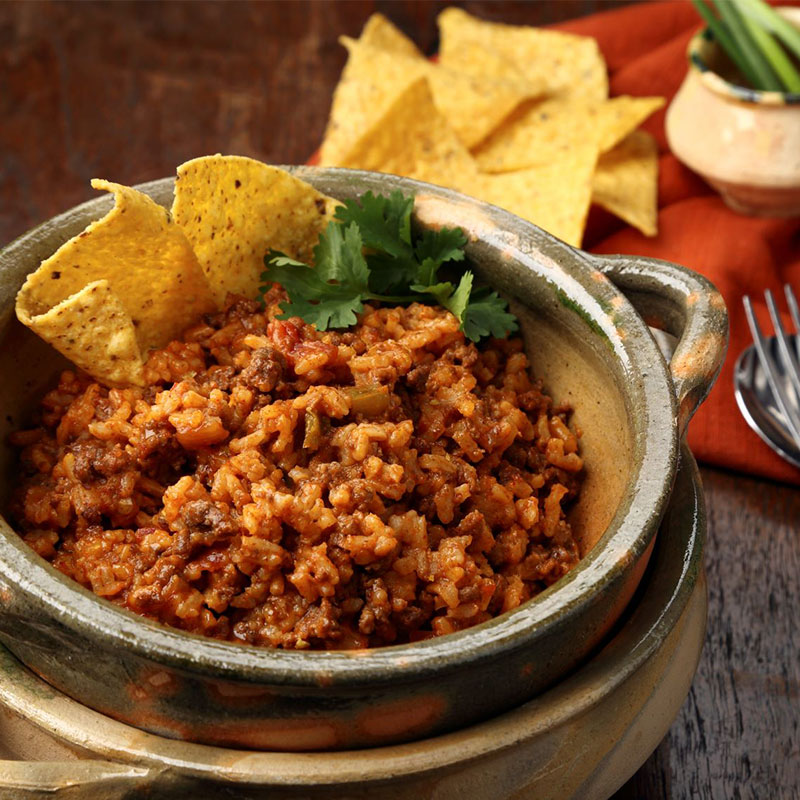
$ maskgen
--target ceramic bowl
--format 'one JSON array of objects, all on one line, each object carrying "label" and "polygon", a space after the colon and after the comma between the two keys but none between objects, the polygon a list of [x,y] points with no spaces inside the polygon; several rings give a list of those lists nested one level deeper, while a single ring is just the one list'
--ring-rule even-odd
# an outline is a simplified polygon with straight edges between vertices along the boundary
[{"label": "ceramic bowl", "polygon": [[[639,258],[589,256],[504,211],[442,188],[390,176],[348,170],[302,167],[291,171],[338,199],[398,189],[415,195],[415,225],[462,227],[471,241],[466,252],[479,276],[516,301],[533,369],[556,400],[573,404],[587,470],[581,500],[570,513],[585,556],[568,575],[528,603],[489,622],[452,635],[412,644],[348,652],[299,652],[266,650],[206,639],[160,625],[100,599],[63,576],[31,551],[5,522],[0,523],[0,639],[18,658],[66,694],[109,716],[162,735],[211,744],[265,749],[316,750],[373,746],[429,736],[487,718],[528,700],[584,660],[623,612],[642,575],[676,475],[679,436],[718,373],[726,346],[727,318],[721,297],[706,280],[676,265]],[[0,410],[0,441],[24,422],[32,406],[65,362],[14,319],[13,297],[28,273],[59,246],[109,209],[110,201],[105,197],[77,207],[26,234],[0,253]],[[649,321],[680,337],[670,367],[665,363],[633,300]],[[169,178],[139,187],[165,206],[170,206],[173,182]],[[3,445],[0,452],[5,488],[13,477],[15,453]]]},{"label": "ceramic bowl", "polygon": [[[745,214],[783,217],[800,215],[800,94],[757,91],[733,83],[711,33],[706,28],[691,40],[688,50],[689,69],[684,81],[668,110],[666,118],[666,134],[671,149],[680,160],[710,183],[732,209]],[[791,22],[800,28],[800,8],[778,9]]]},{"label": "ceramic bowl", "polygon": [[0,796],[31,800],[69,791],[70,800],[97,800],[102,797],[137,797],[141,794],[178,800],[221,796],[234,800],[365,800],[407,800],[411,798],[498,800],[504,798],[558,798],[562,800],[605,800],[635,772],[664,737],[689,690],[704,640],[707,604],[702,559],[706,525],[700,477],[693,458],[684,445],[674,490],[660,530],[647,574],[610,642],[585,665],[531,702],[491,720],[449,734],[412,743],[356,751],[312,754],[238,751],[170,740],[140,731],[91,711],[50,688],[0,646],[0,760],[0,780]]}]

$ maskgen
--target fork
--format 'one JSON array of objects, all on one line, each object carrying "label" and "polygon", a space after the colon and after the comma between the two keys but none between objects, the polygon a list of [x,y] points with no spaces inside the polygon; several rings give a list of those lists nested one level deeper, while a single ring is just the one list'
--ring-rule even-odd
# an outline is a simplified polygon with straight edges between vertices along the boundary
[{"label": "fork", "polygon": [[791,288],[787,283],[784,289],[789,310],[796,332],[791,337],[787,335],[783,325],[772,293],[768,288],[765,292],[765,298],[774,329],[780,359],[776,360],[772,355],[755,316],[749,296],[745,296],[743,301],[747,318],[760,364],[766,377],[774,399],[782,413],[787,429],[800,449],[800,311],[797,300]]}]

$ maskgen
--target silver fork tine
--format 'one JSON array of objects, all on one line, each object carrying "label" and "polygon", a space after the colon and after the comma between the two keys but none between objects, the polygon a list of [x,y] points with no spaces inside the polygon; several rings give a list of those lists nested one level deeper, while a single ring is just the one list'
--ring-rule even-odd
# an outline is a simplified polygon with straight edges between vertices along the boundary
[{"label": "silver fork tine", "polygon": [[[752,333],[756,350],[774,397],[787,423],[790,433],[800,448],[800,417],[791,405],[782,382],[779,378],[776,364],[768,350],[757,320],[755,316],[749,296],[744,296],[744,305],[749,326]],[[774,308],[774,300],[772,300],[771,293],[767,292],[769,302]]]},{"label": "silver fork tine", "polygon": [[800,308],[798,308],[798,303],[790,284],[785,284],[784,289],[790,314],[795,328],[794,344],[794,348],[796,356],[800,361]]},{"label": "silver fork tine", "polygon": [[800,366],[791,347],[772,294],[770,290],[766,290],[765,295],[769,311],[775,330],[779,351],[786,371],[794,389],[795,402],[791,404],[793,409],[800,409]]}]

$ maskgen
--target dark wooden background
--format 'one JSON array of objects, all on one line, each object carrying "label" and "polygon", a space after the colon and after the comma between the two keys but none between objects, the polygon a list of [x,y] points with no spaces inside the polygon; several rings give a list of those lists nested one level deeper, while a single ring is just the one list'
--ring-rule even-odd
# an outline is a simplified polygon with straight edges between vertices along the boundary
[{"label": "dark wooden background", "polygon": [[[346,59],[336,37],[357,34],[370,13],[382,10],[428,53],[436,49],[435,15],[447,4],[438,2],[342,0],[335,2],[0,2],[0,247],[31,226],[93,195],[88,180],[94,176],[131,184],[172,174],[178,164],[195,156],[219,151],[253,156],[274,163],[303,163],[320,142],[334,85]],[[710,608],[706,647],[689,697],[667,737],[617,798],[782,798],[798,796],[800,780],[800,590],[800,491],[706,467],[703,471],[709,515],[707,558]],[[544,0],[540,2],[455,2],[482,17],[514,23],[546,24],[625,4],[592,0]]]}]

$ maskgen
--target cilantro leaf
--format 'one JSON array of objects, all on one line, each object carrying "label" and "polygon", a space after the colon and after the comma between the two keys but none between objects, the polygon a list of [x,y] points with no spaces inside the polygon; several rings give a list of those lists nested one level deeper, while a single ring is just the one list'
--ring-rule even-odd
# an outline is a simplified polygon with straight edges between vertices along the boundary
[{"label": "cilantro leaf", "polygon": [[429,286],[418,283],[412,283],[410,287],[411,291],[421,294],[428,294],[435,298],[437,303],[458,318],[459,323],[463,320],[464,311],[469,301],[469,294],[472,290],[473,273],[468,270],[461,277],[456,289],[449,280],[442,283],[434,283]]},{"label": "cilantro leaf", "polygon": [[444,263],[450,261],[461,261],[465,258],[464,248],[468,240],[460,228],[443,228],[439,230],[426,229],[414,249],[414,253],[420,264],[420,268],[416,277],[418,283],[433,284],[439,267]]},{"label": "cilantro leaf", "polygon": [[518,330],[517,320],[507,309],[507,302],[498,296],[497,292],[486,289],[482,289],[472,293],[470,301],[465,310],[462,320],[462,329],[467,337],[476,342],[484,336],[492,336],[496,338],[505,338],[509,333]]},{"label": "cilantro leaf", "polygon": [[369,284],[372,291],[379,294],[390,294],[401,293],[416,277],[419,265],[411,252],[407,257],[395,258],[385,253],[371,253],[366,256],[367,263],[370,270]]},{"label": "cilantro leaf", "polygon": [[467,270],[462,276],[458,286],[450,297],[442,304],[456,316],[462,324],[462,331],[464,328],[464,313],[468,306],[469,299],[472,291],[473,279],[473,273]]},{"label": "cilantro leaf", "polygon": [[335,280],[338,284],[350,287],[355,291],[363,292],[368,291],[369,270],[362,253],[363,245],[362,235],[358,225],[353,223],[345,226],[330,222],[314,250],[315,269],[325,281]]},{"label": "cilantro leaf", "polygon": [[301,317],[304,321],[316,326],[318,330],[324,331],[330,328],[346,328],[357,324],[357,315],[363,311],[363,305],[358,295],[353,295],[340,287],[327,291],[323,298],[310,303],[304,298],[299,298],[287,305],[282,305],[283,314],[278,315],[277,319],[288,319],[296,316]]},{"label": "cilantro leaf", "polygon": [[272,250],[265,259],[266,270],[261,275],[262,281],[279,283],[287,292],[289,300],[281,305],[281,319],[297,316],[321,329],[348,327],[356,323],[358,314],[363,310],[362,296],[368,293],[369,270],[363,256],[361,235],[357,225],[351,223],[346,228],[331,221],[314,251],[316,267],[311,267]]},{"label": "cilantro leaf", "polygon": [[428,285],[420,284],[412,284],[409,288],[414,292],[421,294],[428,294],[435,298],[438,304],[446,307],[445,303],[452,294],[454,289],[452,282],[442,282],[435,284]]},{"label": "cilantro leaf", "polygon": [[361,232],[364,246],[369,250],[366,257],[370,272],[369,285],[375,293],[393,292],[406,286],[415,278],[418,267],[411,241],[410,219],[414,202],[413,197],[406,197],[398,190],[387,197],[368,192],[357,200],[349,199],[336,209],[335,218],[345,224],[355,223]]},{"label": "cilantro leaf", "polygon": [[354,292],[349,287],[330,283],[322,279],[315,269],[303,264],[283,265],[268,263],[267,268],[261,275],[262,280],[269,283],[277,283],[283,286],[289,296],[289,300],[282,303],[281,308],[284,313],[278,316],[279,319],[287,319],[294,316],[299,316],[306,322],[313,324],[320,330],[331,328],[349,327],[357,322],[356,315],[364,309],[359,294]]},{"label": "cilantro leaf", "polygon": [[[336,209],[335,221],[330,222],[314,250],[314,268],[271,249],[265,257],[266,268],[261,277],[266,284],[280,283],[287,292],[288,300],[281,304],[281,320],[296,315],[321,330],[354,326],[366,300],[395,303],[435,301],[456,316],[466,337],[476,342],[484,336],[502,337],[517,329],[517,320],[508,311],[506,302],[490,289],[473,289],[474,275],[467,269],[456,284],[436,278],[439,269],[444,263],[464,261],[467,238],[460,228],[426,229],[415,239],[410,228],[414,199],[396,191],[387,197],[368,192],[357,200],[349,199]],[[263,298],[266,285],[259,290]]]},{"label": "cilantro leaf", "polygon": [[451,282],[442,282],[430,285],[412,284],[410,290],[423,294],[428,294],[435,298],[438,304],[452,312],[463,326],[464,312],[468,304],[474,277],[472,271],[467,271],[462,276],[456,289]]},{"label": "cilantro leaf", "polygon": [[357,200],[349,199],[336,209],[335,219],[345,224],[355,223],[361,232],[364,246],[370,249],[381,251],[395,258],[403,258],[412,251],[411,244],[410,218],[414,203],[413,197],[406,197],[397,189],[388,197],[375,195],[370,191],[363,195]]}]

